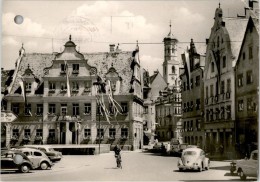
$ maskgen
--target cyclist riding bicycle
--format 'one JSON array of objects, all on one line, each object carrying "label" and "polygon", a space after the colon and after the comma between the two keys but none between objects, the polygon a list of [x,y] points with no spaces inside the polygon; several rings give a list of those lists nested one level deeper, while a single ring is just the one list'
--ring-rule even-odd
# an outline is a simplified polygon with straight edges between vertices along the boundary
[{"label": "cyclist riding bicycle", "polygon": [[122,162],[121,157],[121,153],[120,155],[121,150],[119,146],[120,145],[116,145],[114,148],[115,155],[117,166],[118,168],[122,168],[121,163]]}]

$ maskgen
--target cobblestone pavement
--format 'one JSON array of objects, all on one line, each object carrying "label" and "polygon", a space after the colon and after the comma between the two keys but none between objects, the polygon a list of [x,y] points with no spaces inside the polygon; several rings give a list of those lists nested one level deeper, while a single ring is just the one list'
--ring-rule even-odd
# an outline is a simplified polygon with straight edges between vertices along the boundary
[{"label": "cobblestone pavement", "polygon": [[[99,155],[64,155],[63,159],[55,164],[51,170],[32,170],[29,174],[24,174],[12,172],[2,172],[1,177],[1,181],[175,181],[212,180],[227,180],[238,181],[240,177],[231,175],[229,171],[230,162],[222,161],[211,161],[211,170],[200,172],[194,172],[190,171],[184,172],[179,172],[177,166],[178,157],[162,156],[160,154],[156,154],[139,151],[122,151],[123,169],[117,169],[114,154],[113,152]],[[248,180],[255,180],[252,178],[248,178]]]}]

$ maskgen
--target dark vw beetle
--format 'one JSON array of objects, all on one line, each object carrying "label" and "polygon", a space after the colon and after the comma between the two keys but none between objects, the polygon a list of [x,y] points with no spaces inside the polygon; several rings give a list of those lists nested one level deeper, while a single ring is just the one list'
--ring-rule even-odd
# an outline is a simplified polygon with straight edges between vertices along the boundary
[{"label": "dark vw beetle", "polygon": [[28,173],[30,170],[35,168],[31,162],[28,158],[27,156],[22,153],[18,151],[13,151],[7,150],[1,152],[1,171],[4,170],[18,170],[23,173]]}]

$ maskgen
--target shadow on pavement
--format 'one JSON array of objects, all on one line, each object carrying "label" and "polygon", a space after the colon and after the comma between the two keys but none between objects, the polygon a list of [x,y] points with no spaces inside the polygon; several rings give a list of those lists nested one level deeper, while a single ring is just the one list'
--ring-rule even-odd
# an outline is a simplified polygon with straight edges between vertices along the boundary
[{"label": "shadow on pavement", "polygon": [[236,173],[227,173],[223,176],[238,176],[238,174]]},{"label": "shadow on pavement", "polygon": [[192,170],[185,170],[181,171],[177,170],[173,170],[173,172],[177,172],[182,173],[189,172],[196,173],[200,171]]},{"label": "shadow on pavement", "polygon": [[143,151],[141,152],[149,155],[159,156],[166,157],[179,157],[177,156],[176,156],[164,154],[160,152],[155,152],[147,151]]},{"label": "shadow on pavement", "polygon": [[221,170],[225,170],[230,171],[230,166],[220,166],[218,167],[210,167],[210,169]]},{"label": "shadow on pavement", "polygon": [[103,168],[106,169],[121,169],[117,167],[112,167],[110,168]]},{"label": "shadow on pavement", "polygon": [[3,171],[0,171],[1,176],[3,173],[3,175],[6,174],[25,174],[34,173],[30,171],[28,173],[24,173],[17,171],[13,170],[15,171],[8,170],[8,171],[1,170]]}]

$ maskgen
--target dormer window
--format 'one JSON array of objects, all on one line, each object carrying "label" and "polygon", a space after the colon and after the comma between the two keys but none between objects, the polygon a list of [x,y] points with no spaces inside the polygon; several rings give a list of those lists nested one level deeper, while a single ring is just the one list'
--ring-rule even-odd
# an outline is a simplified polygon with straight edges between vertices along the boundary
[{"label": "dormer window", "polygon": [[65,64],[61,64],[61,72],[59,73],[64,74],[66,73],[66,68]]},{"label": "dormer window", "polygon": [[114,91],[116,90],[116,81],[111,81],[110,85],[111,83],[111,90]]},{"label": "dormer window", "polygon": [[172,73],[175,74],[175,66],[172,66]]},{"label": "dormer window", "polygon": [[55,92],[56,86],[54,82],[49,82],[49,92]]},{"label": "dormer window", "polygon": [[78,74],[79,72],[79,64],[73,64],[73,69],[72,74]]},{"label": "dormer window", "polygon": [[31,88],[32,84],[30,83],[25,83],[25,91],[27,92],[31,92]]},{"label": "dormer window", "polygon": [[85,84],[84,92],[90,92],[91,90],[91,81],[85,81],[84,85]]}]

